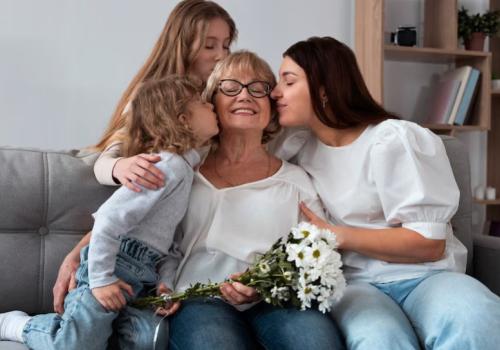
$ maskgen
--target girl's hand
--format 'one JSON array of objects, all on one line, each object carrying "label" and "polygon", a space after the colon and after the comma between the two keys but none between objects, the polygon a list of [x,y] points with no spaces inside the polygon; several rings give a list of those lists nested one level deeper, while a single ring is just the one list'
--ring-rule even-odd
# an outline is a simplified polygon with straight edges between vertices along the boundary
[{"label": "girl's hand", "polygon": [[[172,315],[178,310],[180,306],[180,302],[174,302],[176,303],[172,303],[166,307],[158,307],[155,312],[158,315],[164,316],[168,316]],[[165,283],[160,283],[157,288],[157,295],[165,294],[169,294],[173,291],[164,284]]]},{"label": "girl's hand", "polygon": [[300,202],[299,207],[301,211],[308,221],[312,224],[316,226],[321,229],[327,229],[331,230],[332,226],[327,222],[318,216],[308,208],[304,202]]},{"label": "girl's hand", "polygon": [[154,164],[162,159],[159,155],[144,154],[140,154],[132,157],[119,159],[116,163],[113,169],[112,174],[120,183],[135,192],[141,192],[139,185],[152,190],[156,190],[164,185],[164,175],[161,170],[155,167]]},{"label": "girl's hand", "polygon": [[75,275],[80,263],[79,254],[69,253],[65,258],[62,263],[59,269],[57,278],[53,288],[53,299],[54,311],[59,314],[64,314],[64,300],[69,291],[73,290],[76,286],[76,280]]},{"label": "girl's hand", "polygon": [[118,281],[109,285],[102,287],[93,288],[92,293],[99,302],[106,310],[111,311],[117,312],[124,307],[127,303],[123,291],[126,291],[133,298],[133,290],[131,286],[122,280],[118,280]]},{"label": "girl's hand", "polygon": [[[239,282],[234,282],[230,283],[224,283],[220,288],[222,295],[225,300],[231,304],[236,305],[251,303],[257,301],[260,297],[258,293],[254,288],[246,286]],[[230,275],[230,279],[234,279],[242,275],[240,273]]]}]

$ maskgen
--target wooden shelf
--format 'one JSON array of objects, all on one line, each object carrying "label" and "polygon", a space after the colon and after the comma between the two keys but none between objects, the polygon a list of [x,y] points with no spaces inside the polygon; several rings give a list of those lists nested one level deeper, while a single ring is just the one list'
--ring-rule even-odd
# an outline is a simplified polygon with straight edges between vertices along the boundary
[{"label": "wooden shelf", "polygon": [[484,200],[474,199],[474,201],[476,204],[487,205],[500,205],[500,199],[490,200]]},{"label": "wooden shelf", "polygon": [[496,97],[500,96],[500,90],[492,90],[491,92],[492,96],[496,96]]},{"label": "wooden shelf", "polygon": [[388,60],[420,62],[445,63],[449,63],[454,62],[458,59],[464,60],[465,59],[485,59],[492,54],[488,52],[453,49],[428,48],[416,47],[408,47],[392,45],[384,45],[385,58]]}]

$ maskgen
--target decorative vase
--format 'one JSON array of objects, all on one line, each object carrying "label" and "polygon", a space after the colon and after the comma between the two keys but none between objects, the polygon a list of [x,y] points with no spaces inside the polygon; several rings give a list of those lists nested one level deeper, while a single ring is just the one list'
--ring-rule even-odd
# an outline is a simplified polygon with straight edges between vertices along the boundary
[{"label": "decorative vase", "polygon": [[485,34],[481,32],[473,32],[469,38],[464,41],[465,49],[468,50],[484,51]]}]

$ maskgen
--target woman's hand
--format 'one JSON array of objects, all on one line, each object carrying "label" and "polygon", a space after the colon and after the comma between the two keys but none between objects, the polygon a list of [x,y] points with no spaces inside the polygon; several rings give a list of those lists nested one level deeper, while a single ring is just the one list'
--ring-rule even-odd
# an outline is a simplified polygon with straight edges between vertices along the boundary
[{"label": "woman's hand", "polygon": [[[231,304],[236,305],[246,304],[251,303],[257,301],[260,297],[258,293],[254,288],[246,286],[239,282],[233,282],[231,283],[224,283],[220,288],[222,295],[225,300]],[[240,273],[230,275],[230,279],[234,279],[242,275]]]},{"label": "woman's hand", "polygon": [[123,295],[123,291],[127,292],[133,298],[133,290],[131,286],[122,280],[118,280],[117,282],[101,287],[93,288],[92,293],[98,301],[106,310],[111,311],[117,312],[124,307],[127,303],[125,296]]},{"label": "woman's hand", "polygon": [[[168,316],[172,315],[178,310],[180,306],[180,302],[176,302],[172,303],[166,307],[158,307],[155,312],[158,315],[164,316]],[[169,294],[173,291],[164,284],[165,283],[160,283],[158,286],[157,291],[157,295],[165,294]]]},{"label": "woman's hand", "polygon": [[330,230],[332,229],[332,225],[331,225],[327,222],[318,216],[308,208],[304,202],[300,202],[299,207],[301,211],[308,221],[312,224],[316,226],[321,229],[326,229]]},{"label": "woman's hand", "polygon": [[80,263],[79,251],[75,251],[68,254],[63,261],[59,269],[58,275],[55,283],[53,289],[53,299],[54,311],[59,314],[64,314],[64,300],[68,292],[76,288],[76,280],[75,275]]},{"label": "woman's hand", "polygon": [[112,174],[120,183],[136,193],[142,191],[138,184],[148,189],[155,190],[163,186],[164,186],[164,174],[153,164],[161,160],[160,155],[140,154],[135,156],[126,158],[119,159],[116,163],[113,169]]}]

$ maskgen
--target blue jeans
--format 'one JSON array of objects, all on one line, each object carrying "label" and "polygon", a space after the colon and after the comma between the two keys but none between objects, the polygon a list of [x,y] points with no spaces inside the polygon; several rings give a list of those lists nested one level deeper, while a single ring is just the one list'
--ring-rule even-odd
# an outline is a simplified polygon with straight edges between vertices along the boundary
[{"label": "blue jeans", "polygon": [[170,340],[169,345],[171,350],[210,349],[222,350],[227,349],[255,349],[261,347],[268,349],[327,349],[331,350],[344,349],[342,338],[333,321],[328,315],[323,314],[316,310],[301,311],[294,308],[280,308],[261,302],[248,310],[240,312],[232,306],[217,298],[201,298],[183,302],[180,310],[170,318]]},{"label": "blue jeans", "polygon": [[488,350],[499,349],[500,333],[494,330],[500,329],[500,298],[479,282],[464,274],[449,272],[440,272],[421,278],[381,284],[355,283],[349,285],[343,297],[334,307],[331,314],[344,334],[349,349],[440,349],[444,350],[459,349],[463,350],[474,349]]},{"label": "blue jeans", "polygon": [[[105,310],[92,294],[88,282],[88,246],[81,251],[81,264],[76,274],[77,282],[77,288],[71,291],[65,298],[65,310],[63,316],[55,313],[34,316],[26,325],[23,332],[24,343],[31,349],[49,350],[54,349],[63,349],[67,350],[76,349],[102,349],[119,347],[121,349],[152,349],[154,330],[160,318],[155,316],[152,310],[141,310],[127,306],[118,313]],[[156,271],[156,264],[163,255],[139,241],[125,238],[121,243],[120,251],[117,258],[115,270],[116,276],[132,286],[135,297],[143,295],[156,286],[158,279]],[[132,298],[125,292],[125,296],[129,302]]]}]

